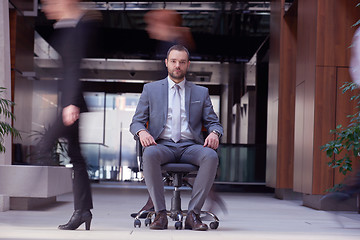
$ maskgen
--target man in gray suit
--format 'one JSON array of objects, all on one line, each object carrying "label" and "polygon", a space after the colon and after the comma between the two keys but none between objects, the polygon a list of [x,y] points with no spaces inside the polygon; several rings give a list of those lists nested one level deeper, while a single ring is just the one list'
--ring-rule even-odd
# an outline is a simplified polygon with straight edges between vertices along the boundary
[{"label": "man in gray suit", "polygon": [[[223,129],[213,109],[207,88],[196,85],[185,80],[185,75],[190,65],[188,49],[180,45],[174,45],[168,51],[165,63],[168,70],[168,77],[162,80],[145,84],[134,116],[130,128],[131,133],[138,136],[143,147],[143,168],[145,180],[150,196],[154,203],[156,214],[154,222],[150,225],[150,229],[166,229],[168,224],[161,170],[161,165],[170,162],[190,163],[199,166],[199,170],[195,180],[188,208],[188,214],[185,221],[185,229],[207,230],[208,226],[202,223],[199,214],[214,180],[218,164],[218,156],[216,150],[219,144],[219,139],[223,133]],[[202,127],[205,127],[209,134],[204,141],[201,133]]]}]

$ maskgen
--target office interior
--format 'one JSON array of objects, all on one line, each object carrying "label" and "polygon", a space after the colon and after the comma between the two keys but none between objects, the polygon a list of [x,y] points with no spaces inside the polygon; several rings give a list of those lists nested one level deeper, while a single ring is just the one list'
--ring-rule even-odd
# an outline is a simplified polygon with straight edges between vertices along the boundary
[{"label": "office interior", "polygon": [[[331,139],[330,131],[340,124],[344,124],[356,105],[348,100],[339,88],[343,82],[351,80],[349,74],[350,46],[355,29],[353,25],[360,17],[359,9],[353,1],[303,0],[277,0],[271,1],[243,0],[239,1],[153,1],[149,2],[127,1],[82,1],[83,8],[100,11],[102,15],[101,37],[82,64],[84,95],[90,111],[82,114],[80,125],[82,151],[87,160],[90,179],[96,184],[107,182],[117,183],[141,184],[143,179],[137,167],[135,141],[129,131],[129,126],[144,84],[166,77],[164,61],[165,55],[156,51],[156,41],[147,34],[144,16],[148,11],[159,9],[175,10],[182,16],[182,26],[190,28],[196,46],[191,51],[191,65],[186,79],[208,88],[214,108],[224,128],[224,132],[218,152],[220,161],[215,184],[220,191],[260,191],[273,193],[274,197],[280,199],[299,199],[307,207],[329,211],[334,206],[322,205],[320,200],[329,188],[345,179],[337,170],[328,167],[326,154],[319,147]],[[53,21],[47,20],[41,9],[41,1],[11,0],[1,2],[2,12],[0,31],[3,36],[1,54],[2,85],[7,88],[7,97],[16,103],[13,109],[16,119],[12,125],[21,132],[21,139],[6,137],[7,151],[0,158],[0,211],[15,209],[26,202],[30,209],[35,198],[40,203],[55,200],[56,196],[71,191],[71,180],[59,183],[59,179],[71,175],[69,160],[66,154],[66,142],[60,139],[51,159],[37,159],[33,152],[34,147],[59,111],[58,80],[59,55],[50,43]],[[34,189],[28,188],[40,177],[51,186],[58,186],[57,191]],[[359,212],[359,195],[343,207]],[[360,164],[354,159],[354,170]]]}]

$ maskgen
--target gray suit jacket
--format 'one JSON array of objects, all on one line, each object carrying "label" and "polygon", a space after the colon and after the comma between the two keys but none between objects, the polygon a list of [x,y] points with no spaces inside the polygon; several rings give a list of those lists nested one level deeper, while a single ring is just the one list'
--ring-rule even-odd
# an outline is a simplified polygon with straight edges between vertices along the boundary
[{"label": "gray suit jacket", "polygon": [[[138,104],[130,126],[130,132],[135,135],[140,130],[145,128],[148,122],[148,131],[156,141],[164,129],[167,120],[168,102],[168,82],[166,77],[165,79],[145,84]],[[190,130],[196,142],[203,145],[204,139],[201,133],[202,125],[206,128],[208,132],[215,130],[223,134],[223,129],[216,114],[215,113],[209,96],[208,89],[204,87],[196,85],[190,82],[186,81],[185,90],[185,104],[186,114]]]}]

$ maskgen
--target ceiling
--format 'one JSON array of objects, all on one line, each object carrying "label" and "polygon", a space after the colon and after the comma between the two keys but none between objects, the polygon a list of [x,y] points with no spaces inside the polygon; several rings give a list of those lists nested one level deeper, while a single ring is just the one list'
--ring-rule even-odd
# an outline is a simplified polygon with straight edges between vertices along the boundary
[{"label": "ceiling", "polygon": [[[82,3],[84,8],[98,10],[103,14],[103,21],[99,36],[103,36],[97,46],[87,57],[94,58],[117,59],[160,59],[164,57],[156,51],[158,41],[151,39],[145,29],[146,24],[143,17],[148,11],[156,9],[169,9],[176,10],[182,16],[182,26],[190,28],[195,44],[195,49],[191,51],[191,59],[202,61],[239,62],[248,62],[265,39],[269,33],[270,7],[269,1],[244,1],[221,2],[159,1],[146,2],[130,1],[125,2],[115,1],[89,1]],[[40,0],[34,29],[48,42],[53,31],[51,21],[47,20],[41,10]],[[20,0],[10,0],[15,2]]]},{"label": "ceiling", "polygon": [[[152,10],[160,9],[175,10],[181,15],[182,25],[190,30],[195,43],[195,48],[191,50],[192,68],[189,77],[192,81],[205,82],[209,84],[218,84],[226,80],[219,63],[233,63],[238,72],[244,65],[235,63],[248,63],[260,47],[268,49],[268,44],[262,44],[268,40],[270,28],[270,1],[250,0],[243,0],[239,1],[214,1],[210,2],[176,1],[153,1],[149,2],[129,1],[82,1],[82,8],[96,10],[101,12],[103,19],[99,35],[101,39],[88,55],[86,63],[82,67],[86,77],[85,81],[104,81],[133,82],[157,79],[166,72],[164,65],[160,60],[164,60],[166,51],[158,52],[159,41],[150,38],[146,29],[147,25],[144,19],[145,14]],[[50,45],[54,21],[47,20],[41,9],[41,0],[9,0],[10,6],[25,16],[34,17],[35,30],[34,69],[29,79],[56,80],[61,76],[58,71],[57,54]],[[285,10],[291,6],[293,0],[285,0]]]}]

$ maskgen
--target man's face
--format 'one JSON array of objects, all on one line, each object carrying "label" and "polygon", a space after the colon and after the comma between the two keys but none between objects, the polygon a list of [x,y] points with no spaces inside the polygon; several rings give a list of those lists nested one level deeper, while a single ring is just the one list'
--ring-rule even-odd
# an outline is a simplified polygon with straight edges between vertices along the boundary
[{"label": "man's face", "polygon": [[177,83],[182,81],[184,78],[188,68],[190,64],[187,53],[184,51],[172,50],[169,55],[167,59],[165,59],[165,63],[168,70],[169,75],[173,81]]}]

